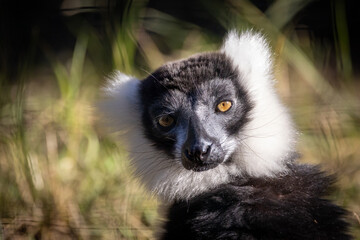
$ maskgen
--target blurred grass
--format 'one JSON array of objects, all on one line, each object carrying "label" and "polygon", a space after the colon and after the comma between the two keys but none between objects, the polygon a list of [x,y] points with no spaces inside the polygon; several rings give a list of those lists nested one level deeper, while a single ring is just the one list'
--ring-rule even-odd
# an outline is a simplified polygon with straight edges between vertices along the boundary
[{"label": "blurred grass", "polygon": [[[128,10],[122,17],[122,21],[108,27],[105,36],[100,36],[89,24],[80,31],[74,31],[78,38],[73,51],[58,55],[43,46],[43,51],[50,64],[44,64],[31,71],[24,69],[17,84],[5,85],[5,75],[0,74],[1,91],[0,114],[0,239],[151,239],[157,218],[157,201],[146,193],[131,174],[131,166],[121,145],[116,144],[113,137],[103,133],[97,125],[96,115],[91,107],[98,97],[98,91],[110,69],[118,69],[126,73],[143,77],[166,61],[186,57],[197,52],[215,50],[220,45],[218,36],[213,36],[199,27],[154,9],[147,9],[140,3],[127,6]],[[328,66],[317,64],[318,59],[325,60],[329,55],[325,48],[317,47],[319,43],[312,43],[308,34],[295,31],[291,19],[307,4],[302,1],[283,1],[276,1],[264,14],[248,1],[229,1],[230,10],[216,9],[213,5],[209,7],[217,21],[227,29],[233,28],[244,29],[249,25],[266,33],[275,51],[276,63],[275,73],[277,77],[279,92],[288,104],[301,132],[299,147],[303,162],[320,163],[325,169],[338,174],[338,191],[331,197],[338,203],[349,208],[353,233],[360,239],[360,126],[360,101],[355,89],[359,89],[359,81],[349,67],[349,47],[346,26],[341,17],[336,18],[338,49],[339,73],[330,79],[324,72]],[[288,9],[286,16],[277,14],[284,8]],[[166,43],[160,41],[160,37],[168,39]],[[164,52],[162,48],[172,49]]]}]

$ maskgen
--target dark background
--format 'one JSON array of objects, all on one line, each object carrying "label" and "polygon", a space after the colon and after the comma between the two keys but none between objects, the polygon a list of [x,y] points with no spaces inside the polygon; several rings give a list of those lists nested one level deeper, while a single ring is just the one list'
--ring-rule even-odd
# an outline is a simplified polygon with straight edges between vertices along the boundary
[{"label": "dark background", "polygon": [[[62,0],[35,0],[31,1],[11,0],[1,0],[0,7],[0,40],[1,64],[0,71],[8,77],[8,81],[13,81],[22,66],[37,64],[44,59],[43,50],[47,48],[57,52],[73,48],[79,32],[84,31],[90,26],[97,30],[97,33],[109,42],[114,36],[114,32],[106,31],[106,28],[115,28],[121,24],[131,5],[141,3],[145,9],[156,9],[201,29],[221,39],[227,30],[214,16],[213,9],[221,9],[223,13],[232,8],[231,2],[217,0],[209,1],[193,0],[171,1],[163,0],[133,1],[115,0],[102,1],[101,6],[95,4],[72,8],[62,8]],[[360,39],[358,32],[360,23],[359,12],[357,1],[315,0],[313,1],[304,1],[305,7],[299,11],[283,29],[290,25],[294,26],[295,30],[307,31],[314,41],[325,42],[332,58],[336,58],[337,30],[335,24],[336,2],[341,2],[345,9],[344,17],[347,23],[353,67],[354,73],[359,74],[360,54]],[[274,1],[268,0],[253,0],[252,3],[264,13]],[[168,46],[161,44],[168,40],[164,37],[153,33],[152,35],[163,52],[170,51]],[[68,12],[72,16],[65,16]],[[144,26],[147,31],[152,31]],[[332,65],[336,64],[334,59]],[[261,29],[261,25],[256,27]],[[79,10],[77,14],[75,10]],[[146,24],[146,19],[143,19]]]}]

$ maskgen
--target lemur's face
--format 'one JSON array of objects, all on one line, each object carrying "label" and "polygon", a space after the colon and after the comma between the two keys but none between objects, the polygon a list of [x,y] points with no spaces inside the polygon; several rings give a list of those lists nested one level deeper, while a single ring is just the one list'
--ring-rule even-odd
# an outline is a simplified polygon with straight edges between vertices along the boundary
[{"label": "lemur's face", "polygon": [[159,69],[142,82],[141,88],[142,103],[144,107],[142,118],[145,129],[146,137],[153,141],[156,147],[164,152],[175,161],[181,162],[185,169],[195,171],[205,171],[216,167],[220,164],[230,161],[232,155],[235,150],[240,131],[249,118],[249,113],[251,105],[245,90],[239,83],[240,74],[232,66],[230,61],[223,53],[212,53],[199,55],[186,60],[168,64]]}]

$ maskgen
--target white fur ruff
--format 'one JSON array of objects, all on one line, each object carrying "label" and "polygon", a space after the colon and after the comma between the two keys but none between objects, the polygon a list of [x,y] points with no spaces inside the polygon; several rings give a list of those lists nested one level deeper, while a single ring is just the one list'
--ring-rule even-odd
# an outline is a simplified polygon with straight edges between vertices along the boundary
[{"label": "white fur ruff", "polygon": [[251,113],[251,121],[247,124],[243,130],[244,139],[239,154],[239,160],[243,161],[242,167],[245,168],[247,173],[253,176],[272,176],[277,173],[284,171],[284,162],[294,150],[296,141],[296,132],[292,121],[287,110],[280,101],[273,86],[275,82],[273,78],[271,54],[269,47],[263,36],[257,33],[247,32],[240,35],[235,31],[229,33],[221,50],[229,57],[230,57],[242,76],[242,84],[247,90],[251,99],[255,105]]}]

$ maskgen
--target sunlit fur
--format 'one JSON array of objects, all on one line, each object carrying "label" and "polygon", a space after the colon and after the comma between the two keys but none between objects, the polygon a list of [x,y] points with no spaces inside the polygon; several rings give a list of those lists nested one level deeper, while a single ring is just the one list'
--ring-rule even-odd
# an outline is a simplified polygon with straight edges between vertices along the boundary
[{"label": "sunlit fur", "polygon": [[228,36],[221,50],[233,60],[234,64],[239,70],[242,75],[242,85],[246,87],[255,105],[252,115],[252,120],[246,125],[244,130],[246,139],[242,140],[242,146],[239,150],[239,158],[245,163],[241,166],[246,168],[246,172],[253,176],[270,176],[283,170],[284,159],[289,158],[288,154],[293,151],[295,143],[295,131],[291,120],[286,110],[279,100],[275,92],[273,79],[271,53],[267,43],[261,35],[249,32],[239,35],[233,30]]},{"label": "sunlit fur", "polygon": [[185,139],[185,133],[179,133],[176,145],[175,159],[171,159],[161,151],[155,148],[151,142],[144,137],[144,131],[141,121],[141,111],[139,91],[140,80],[118,72],[111,77],[104,88],[105,98],[100,104],[99,109],[108,121],[114,131],[118,131],[128,148],[132,162],[135,167],[135,173],[142,181],[150,191],[158,195],[165,200],[170,201],[177,199],[187,199],[231,180],[235,176],[247,175],[256,177],[265,176],[269,177],[282,172],[286,172],[286,159],[289,159],[288,155],[294,153],[295,137],[296,133],[291,120],[286,110],[279,100],[275,92],[271,57],[268,45],[260,34],[250,32],[246,32],[240,35],[233,30],[228,35],[220,51],[226,54],[231,60],[242,76],[239,80],[248,93],[254,105],[250,115],[251,121],[245,125],[241,135],[224,141],[224,148],[230,149],[233,160],[231,165],[221,164],[215,168],[202,172],[187,171],[182,165],[180,159],[180,148]]}]

